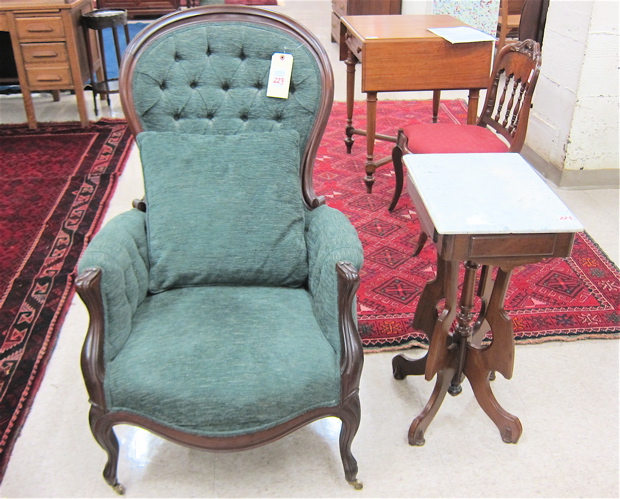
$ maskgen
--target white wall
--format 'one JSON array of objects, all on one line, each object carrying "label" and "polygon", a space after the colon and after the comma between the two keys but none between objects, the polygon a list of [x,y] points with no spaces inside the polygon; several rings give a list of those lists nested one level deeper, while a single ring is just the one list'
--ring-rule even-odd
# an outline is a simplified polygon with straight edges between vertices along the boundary
[{"label": "white wall", "polygon": [[556,170],[546,172],[557,184],[574,186],[613,183],[619,171],[619,114],[618,55],[619,37],[618,28],[619,4],[618,0],[551,0],[548,12],[543,44],[541,73],[533,101],[533,109],[530,117],[526,146]]},{"label": "white wall", "polygon": [[401,13],[404,15],[428,15],[432,14],[432,0],[402,0],[401,7]]},{"label": "white wall", "polygon": [[[617,186],[620,173],[619,140],[619,40],[620,0],[550,0],[542,49],[542,68],[533,101],[524,153],[536,167],[557,184],[568,186],[594,186],[598,185]],[[402,14],[431,14],[433,0],[402,0]]]}]

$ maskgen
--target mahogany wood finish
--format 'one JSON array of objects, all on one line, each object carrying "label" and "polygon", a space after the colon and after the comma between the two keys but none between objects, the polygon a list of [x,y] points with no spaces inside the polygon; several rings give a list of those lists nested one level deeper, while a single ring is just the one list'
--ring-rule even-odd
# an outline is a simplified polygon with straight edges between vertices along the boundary
[{"label": "mahogany wood finish", "polygon": [[536,41],[542,46],[546,21],[547,12],[550,0],[525,0],[521,14],[518,33],[518,39],[521,40],[531,39]]},{"label": "mahogany wood finish", "polygon": [[[216,451],[234,451],[254,448],[281,438],[295,430],[316,420],[327,417],[338,417],[342,422],[339,446],[346,480],[356,489],[362,489],[362,483],[357,479],[358,465],[351,452],[351,445],[360,423],[359,383],[363,364],[363,349],[353,314],[355,297],[359,284],[359,273],[349,262],[338,262],[334,270],[337,274],[338,290],[338,318],[341,335],[341,397],[339,406],[317,408],[275,427],[252,434],[217,438],[189,434],[162,425],[147,418],[124,412],[110,412],[107,407],[104,392],[105,369],[103,358],[103,341],[105,329],[101,291],[101,269],[90,269],[82,273],[76,282],[77,291],[87,306],[90,316],[90,324],[82,352],[82,368],[91,403],[90,424],[94,437],[109,456],[103,474],[106,482],[120,494],[124,493],[124,488],[119,482],[117,476],[119,445],[113,430],[114,425],[129,424],[141,427],[173,442],[195,448]],[[329,115],[333,98],[333,76],[327,54],[317,39],[303,27],[288,17],[270,11],[241,6],[222,6],[201,7],[172,14],[155,22],[142,32],[127,49],[120,75],[121,100],[126,118],[135,136],[143,130],[133,104],[130,81],[137,60],[153,38],[179,26],[201,22],[256,22],[285,32],[310,48],[317,61],[324,87],[321,105],[302,160],[301,171],[304,202],[310,210],[324,204],[324,198],[316,196],[312,182],[312,172],[315,155]],[[146,204],[141,200],[135,200],[132,206],[146,212]]]},{"label": "mahogany wood finish", "polygon": [[[0,31],[9,32],[16,66],[19,86],[22,94],[29,128],[37,128],[37,121],[31,93],[42,91],[53,91],[55,101],[59,99],[59,90],[74,90],[81,124],[87,128],[89,122],[84,93],[84,89],[89,78],[86,44],[80,24],[81,16],[92,10],[92,0],[1,0],[0,5]],[[94,66],[98,72],[102,69],[98,52],[93,54]]]},{"label": "mahogany wood finish", "polygon": [[[504,410],[495,398],[490,387],[490,381],[497,370],[507,379],[512,378],[514,362],[514,339],[512,323],[504,308],[504,300],[511,273],[515,267],[553,257],[565,257],[570,255],[574,238],[573,233],[555,233],[551,234],[524,234],[478,235],[474,234],[440,235],[435,243],[437,250],[437,277],[424,288],[414,316],[414,327],[425,332],[430,341],[428,353],[420,359],[411,359],[401,354],[393,358],[392,365],[394,378],[400,380],[409,375],[424,375],[428,382],[437,374],[435,386],[430,398],[422,412],[412,421],[408,436],[410,445],[420,446],[425,443],[424,434],[440,407],[447,393],[455,396],[461,393],[461,384],[465,377],[469,380],[477,401],[497,427],[504,442],[516,444],[523,430],[518,418]],[[459,287],[459,265],[464,261],[465,271],[460,298],[457,303]],[[488,346],[481,346],[482,339],[489,330],[493,331],[493,340]],[[482,304],[476,314],[474,303],[476,295]],[[497,267],[497,275],[492,279],[492,267]],[[446,300],[440,313],[441,300]],[[482,240],[482,248],[478,243]]]},{"label": "mahogany wood finish", "polygon": [[[391,161],[390,157],[374,160],[374,139],[396,142],[396,137],[376,133],[377,93],[388,91],[402,91],[464,89],[469,89],[468,123],[475,123],[480,89],[486,87],[491,66],[492,42],[453,44],[430,32],[428,28],[463,26],[467,24],[449,15],[393,15],[389,16],[345,16],[341,18],[340,41],[340,60],[345,61],[347,69],[347,119],[345,143],[349,154],[354,142],[353,135],[365,135],[367,139],[366,175],[364,180],[369,193],[371,192],[376,168]],[[355,76],[355,65],[361,64],[361,90],[367,94],[367,130],[361,130],[353,127],[353,107]],[[439,94],[434,92],[434,98],[437,108]]]},{"label": "mahogany wood finish", "polygon": [[[503,138],[509,146],[508,152],[521,152],[526,136],[530,110],[532,106],[532,98],[540,70],[541,63],[540,44],[530,39],[505,45],[498,54],[487,90],[483,110],[475,125],[469,124],[464,126],[478,126],[488,128]],[[393,149],[392,154],[396,183],[394,195],[389,207],[389,211],[394,210],[402,192],[404,182],[402,156],[411,152],[408,147],[409,138],[401,128],[397,134],[396,145]],[[462,144],[465,148],[469,144]]]}]

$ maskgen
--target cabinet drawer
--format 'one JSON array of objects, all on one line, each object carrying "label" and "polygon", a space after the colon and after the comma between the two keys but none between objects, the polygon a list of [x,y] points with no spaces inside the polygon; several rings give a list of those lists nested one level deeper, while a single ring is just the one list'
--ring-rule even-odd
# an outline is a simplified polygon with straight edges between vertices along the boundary
[{"label": "cabinet drawer", "polygon": [[68,54],[65,42],[58,42],[56,43],[39,43],[21,44],[21,49],[23,58],[26,65],[40,63],[60,63],[68,61]]},{"label": "cabinet drawer", "polygon": [[134,8],[140,5],[140,2],[133,0],[98,0],[98,4],[100,8],[115,8],[113,9],[120,8],[128,9]]},{"label": "cabinet drawer", "polygon": [[46,90],[54,88],[67,89],[73,87],[70,69],[68,65],[49,66],[43,66],[38,65],[26,67],[26,72],[29,86],[31,90]]},{"label": "cabinet drawer", "polygon": [[363,45],[361,41],[357,38],[347,31],[345,34],[345,41],[347,46],[351,51],[356,58],[360,61],[362,61],[362,55]]},{"label": "cabinet drawer", "polygon": [[51,38],[64,38],[65,34],[61,17],[25,17],[16,19],[18,36],[20,41],[33,40],[48,40]]}]

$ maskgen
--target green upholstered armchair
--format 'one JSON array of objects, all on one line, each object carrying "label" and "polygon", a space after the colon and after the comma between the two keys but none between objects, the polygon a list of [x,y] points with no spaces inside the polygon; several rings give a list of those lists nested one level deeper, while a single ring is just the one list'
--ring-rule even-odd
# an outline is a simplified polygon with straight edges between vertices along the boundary
[{"label": "green upholstered armchair", "polygon": [[[340,451],[347,481],[361,489],[351,445],[360,423],[359,386],[363,357],[355,316],[355,298],[363,256],[357,233],[345,216],[315,194],[312,182],[313,162],[330,112],[333,96],[333,76],[326,52],[314,36],[296,22],[280,14],[244,6],[208,6],[172,13],[149,26],[133,40],[122,64],[120,82],[123,109],[139,146],[145,181],[145,198],[104,226],[89,245],[80,263],[77,288],[90,313],[90,324],[82,355],[82,368],[91,403],[90,424],[95,439],[109,455],[103,478],[120,493],[124,491],[117,478],[119,446],[112,427],[118,424],[137,425],[180,444],[211,450],[243,450],[271,442],[317,419],[333,416],[341,419]],[[265,96],[273,53],[293,54],[293,66],[288,99]]]}]

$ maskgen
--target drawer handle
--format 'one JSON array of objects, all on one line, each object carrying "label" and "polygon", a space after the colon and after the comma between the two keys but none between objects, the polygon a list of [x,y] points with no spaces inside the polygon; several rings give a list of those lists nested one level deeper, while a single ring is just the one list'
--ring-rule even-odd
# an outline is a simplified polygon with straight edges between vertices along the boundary
[{"label": "drawer handle", "polygon": [[356,53],[358,53],[358,54],[362,52],[362,48],[361,47],[357,47],[356,49]]},{"label": "drawer handle", "polygon": [[32,27],[28,28],[28,32],[31,33],[49,33],[54,31],[54,28],[48,25],[44,26],[38,27]]},{"label": "drawer handle", "polygon": [[46,76],[42,75],[42,76],[37,77],[37,81],[42,82],[55,82],[62,81],[62,77],[58,75],[50,75]]},{"label": "drawer handle", "polygon": [[59,56],[59,53],[55,51],[45,51],[35,52],[32,54],[34,59],[35,58],[55,58]]}]

